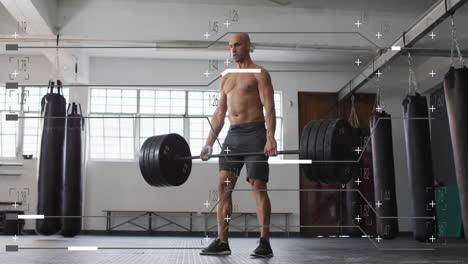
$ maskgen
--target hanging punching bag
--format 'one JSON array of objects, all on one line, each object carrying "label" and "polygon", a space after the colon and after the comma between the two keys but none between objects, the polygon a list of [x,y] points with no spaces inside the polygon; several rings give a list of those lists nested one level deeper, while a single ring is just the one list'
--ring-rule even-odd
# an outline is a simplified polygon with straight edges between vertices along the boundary
[{"label": "hanging punching bag", "polygon": [[[384,239],[391,239],[396,237],[399,231],[398,227],[397,210],[397,206],[395,186],[394,161],[393,154],[392,129],[390,115],[384,111],[380,112],[374,112],[371,116],[370,120],[371,136],[372,154],[374,178],[374,195],[376,204],[375,209],[377,213],[376,219],[377,227],[377,234]],[[382,218],[384,217],[396,217],[394,218]]]},{"label": "hanging punching bag", "polygon": [[451,67],[445,76],[444,83],[444,87],[449,124],[453,151],[455,170],[457,182],[461,205],[464,233],[465,239],[468,239],[468,120],[467,116],[468,112],[468,69],[464,67],[456,69]]},{"label": "hanging punching bag", "polygon": [[[62,94],[61,82],[57,80],[57,93],[53,92],[54,85],[53,82],[49,82],[50,91],[41,99],[41,112],[43,125],[38,168],[38,197],[37,214],[48,216],[61,216],[61,208],[62,177],[63,169],[63,154],[64,134],[66,107],[65,99]],[[36,232],[43,235],[51,235],[60,231],[61,227],[61,222],[60,218],[46,218],[43,220],[36,220]]]},{"label": "hanging punching bag", "polygon": [[413,96],[408,95],[403,101],[404,127],[406,146],[408,174],[409,178],[409,187],[411,200],[412,216],[417,218],[413,218],[412,222],[413,226],[413,235],[416,240],[423,242],[428,240],[432,235],[436,236],[435,229],[435,221],[432,219],[435,215],[435,207],[431,206],[431,202],[435,201],[434,190],[434,178],[432,166],[432,157],[430,139],[427,101],[425,96],[422,96],[417,93]]},{"label": "hanging punching bag", "polygon": [[[72,103],[71,108],[67,112],[65,146],[63,183],[62,210],[64,216],[82,216],[82,136],[84,125],[84,120],[81,113],[81,108],[79,113],[77,103]],[[77,217],[69,218],[66,217],[62,219],[62,227],[61,234],[65,237],[73,237],[80,233],[81,229],[82,219]]]}]

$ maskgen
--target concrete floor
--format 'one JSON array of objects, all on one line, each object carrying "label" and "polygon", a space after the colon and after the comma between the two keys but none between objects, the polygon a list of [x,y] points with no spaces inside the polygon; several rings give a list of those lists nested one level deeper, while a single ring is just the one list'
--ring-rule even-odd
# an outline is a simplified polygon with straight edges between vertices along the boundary
[{"label": "concrete floor", "polygon": [[[409,264],[442,263],[468,263],[468,242],[461,240],[453,240],[447,241],[440,239],[433,244],[418,243],[410,238],[399,238],[392,240],[385,240],[378,243],[375,239],[367,238],[272,238],[271,242],[275,257],[268,259],[253,259],[248,255],[257,245],[257,239],[251,238],[230,238],[230,244],[232,255],[223,257],[199,256],[199,248],[204,247],[204,242],[202,238],[187,237],[140,237],[118,236],[94,236],[85,235],[69,239],[56,236],[49,237],[29,236],[21,236],[15,241],[11,236],[0,236],[0,263],[42,263],[139,263],[304,263],[405,263]],[[67,246],[97,246],[99,251],[68,251]],[[5,245],[19,245],[19,252],[5,252]]]}]

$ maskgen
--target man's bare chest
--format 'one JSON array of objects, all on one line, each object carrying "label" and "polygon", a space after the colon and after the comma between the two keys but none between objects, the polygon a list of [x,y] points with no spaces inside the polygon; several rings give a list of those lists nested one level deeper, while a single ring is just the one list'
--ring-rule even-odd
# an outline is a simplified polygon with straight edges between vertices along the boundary
[{"label": "man's bare chest", "polygon": [[238,74],[233,74],[227,78],[223,88],[225,93],[227,94],[231,92],[235,92],[248,93],[258,92],[258,84],[256,78],[252,75],[254,74],[240,73],[236,73]]}]

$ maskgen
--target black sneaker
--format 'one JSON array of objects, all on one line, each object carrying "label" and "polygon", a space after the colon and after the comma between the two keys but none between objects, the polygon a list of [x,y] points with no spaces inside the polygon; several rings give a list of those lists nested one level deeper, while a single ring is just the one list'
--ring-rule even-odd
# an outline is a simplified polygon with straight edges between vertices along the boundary
[{"label": "black sneaker", "polygon": [[273,257],[273,253],[268,239],[260,238],[259,245],[254,251],[254,252],[249,255],[255,257],[266,258]]},{"label": "black sneaker", "polygon": [[231,251],[227,242],[222,242],[221,240],[217,239],[215,239],[211,244],[200,252],[200,255],[230,255],[231,253]]}]

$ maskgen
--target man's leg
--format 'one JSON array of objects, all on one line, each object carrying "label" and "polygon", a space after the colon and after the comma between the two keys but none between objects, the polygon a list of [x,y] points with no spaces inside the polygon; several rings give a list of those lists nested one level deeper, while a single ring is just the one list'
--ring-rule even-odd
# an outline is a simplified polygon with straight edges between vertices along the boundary
[{"label": "man's leg", "polygon": [[269,229],[270,222],[271,210],[271,206],[267,191],[266,192],[267,187],[267,183],[263,180],[250,178],[249,180],[256,202],[256,209],[258,221],[260,226],[261,238],[269,239],[270,235]]},{"label": "man's leg", "polygon": [[219,202],[217,208],[218,237],[221,241],[228,242],[228,222],[226,219],[227,217],[231,218],[232,210],[232,189],[234,189],[237,179],[236,173],[232,171],[226,170],[221,170],[219,179],[218,188],[218,198]]}]

